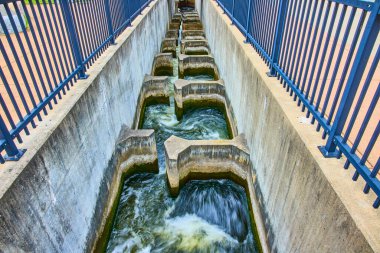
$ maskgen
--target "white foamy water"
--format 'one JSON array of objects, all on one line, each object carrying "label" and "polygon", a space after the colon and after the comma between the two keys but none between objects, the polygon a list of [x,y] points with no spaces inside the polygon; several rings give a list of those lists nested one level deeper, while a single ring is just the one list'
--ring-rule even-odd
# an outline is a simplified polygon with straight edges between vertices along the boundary
[{"label": "white foamy water", "polygon": [[211,224],[194,214],[186,214],[186,215],[165,220],[165,226],[156,230],[157,235],[167,242],[169,244],[176,244],[176,248],[181,251],[193,252],[208,248],[217,243],[222,246],[223,245],[237,244],[238,242],[218,226]]}]

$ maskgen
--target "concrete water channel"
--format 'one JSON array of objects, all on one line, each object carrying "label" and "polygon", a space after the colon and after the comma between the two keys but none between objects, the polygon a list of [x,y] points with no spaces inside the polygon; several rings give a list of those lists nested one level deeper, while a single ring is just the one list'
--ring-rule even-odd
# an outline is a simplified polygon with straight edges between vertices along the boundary
[{"label": "concrete water channel", "polygon": [[362,194],[364,180],[352,183],[353,169],[343,170],[343,159],[325,159],[317,147],[322,144],[320,134],[310,125],[301,120],[304,116],[278,80],[267,76],[268,67],[251,45],[245,42],[245,37],[213,0],[195,0],[197,14],[177,15],[174,0],[153,0],[132,23],[88,70],[89,78],[78,81],[39,125],[20,147],[28,150],[19,162],[4,164],[0,172],[0,252],[203,252],[380,252],[380,213],[372,207],[374,196]]},{"label": "concrete water channel", "polygon": [[[96,251],[117,252],[262,252],[250,203],[247,180],[247,174],[250,169],[250,157],[243,136],[237,136],[236,126],[233,125],[233,114],[225,95],[224,82],[220,80],[218,70],[210,51],[197,13],[193,11],[184,11],[172,17],[166,37],[162,42],[161,51],[154,59],[151,75],[146,75],[139,98],[135,121],[135,130],[124,129],[119,142],[122,147],[128,138],[145,139],[149,135],[151,139],[147,153],[157,154],[158,162],[151,156],[142,159],[139,166],[127,166],[122,162],[116,163],[124,173],[119,195],[114,206],[114,210],[108,218],[107,227]],[[136,129],[154,129],[154,136],[150,130]]]}]

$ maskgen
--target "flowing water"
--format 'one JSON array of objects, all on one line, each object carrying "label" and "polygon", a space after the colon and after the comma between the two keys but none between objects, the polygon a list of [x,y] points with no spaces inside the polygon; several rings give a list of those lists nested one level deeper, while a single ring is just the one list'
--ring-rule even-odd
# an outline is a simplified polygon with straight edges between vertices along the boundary
[{"label": "flowing water", "polygon": [[189,76],[185,76],[184,79],[187,80],[197,80],[210,81],[214,81],[214,77],[212,75],[202,74],[204,75]]},{"label": "flowing water", "polygon": [[[181,121],[177,121],[174,111],[174,102],[172,96],[170,106],[161,104],[149,106],[145,109],[143,129],[155,129],[159,163],[159,174],[137,174],[128,178],[124,183],[116,216],[106,252],[258,252],[253,233],[248,208],[248,203],[244,188],[228,180],[191,181],[182,188],[178,197],[174,199],[170,196],[166,181],[164,147],[164,141],[173,135],[188,139],[225,139],[229,137],[224,113],[214,108],[193,109],[185,113]],[[204,75],[185,78],[189,80],[212,80],[212,76]],[[172,92],[174,82],[179,78],[176,72],[174,77],[170,78]],[[174,59],[175,70],[177,70],[178,60]]]}]

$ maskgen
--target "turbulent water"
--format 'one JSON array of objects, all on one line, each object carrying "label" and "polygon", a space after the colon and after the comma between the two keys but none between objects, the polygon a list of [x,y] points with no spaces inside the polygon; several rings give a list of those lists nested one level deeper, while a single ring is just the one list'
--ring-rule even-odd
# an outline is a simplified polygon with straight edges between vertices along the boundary
[{"label": "turbulent water", "polygon": [[[156,174],[138,174],[130,177],[124,183],[117,212],[110,239],[108,243],[107,252],[257,252],[257,248],[252,231],[247,203],[247,199],[244,188],[228,180],[191,181],[182,188],[178,197],[174,199],[170,197],[169,191],[167,186],[165,170],[164,141],[172,135],[178,136],[186,139],[228,139],[228,132],[224,113],[214,108],[193,109],[185,113],[181,121],[177,121],[174,111],[173,97],[170,105],[155,105],[147,107],[145,111],[143,129],[155,129],[160,173]],[[184,78],[190,80],[213,80],[213,76],[203,75]],[[172,92],[174,83],[178,77],[176,72],[174,77],[170,78]],[[174,60],[175,69],[176,71],[178,62]]]},{"label": "turbulent water", "polygon": [[165,173],[165,164],[164,141],[173,135],[192,140],[209,139],[228,139],[227,125],[223,113],[216,109],[210,108],[195,109],[186,113],[181,121],[177,121],[176,115],[174,113],[174,107],[166,105],[154,105],[146,108],[145,119],[143,126],[144,129],[154,129],[156,134],[156,138],[160,171],[161,173]]},{"label": "turbulent water", "polygon": [[203,75],[187,76],[184,77],[185,80],[197,80],[210,81],[214,81],[214,77],[211,75],[203,74]]},{"label": "turbulent water", "polygon": [[113,230],[107,251],[112,252],[257,252],[251,230],[246,197],[244,189],[228,180],[193,181],[185,185],[176,199],[171,198],[167,189],[165,175],[142,174],[132,176],[125,182]]},{"label": "turbulent water", "polygon": [[111,237],[108,245],[107,252],[257,252],[251,228],[246,196],[243,188],[228,180],[191,181],[182,188],[179,195],[176,199],[171,198],[167,187],[165,170],[164,141],[172,135],[178,136],[186,139],[228,139],[227,125],[223,113],[213,108],[194,109],[185,113],[181,121],[177,121],[174,111],[173,103],[169,105],[155,105],[147,107],[145,112],[143,128],[148,129],[155,129],[160,171],[159,175],[151,174],[139,174],[131,177],[125,181]]}]

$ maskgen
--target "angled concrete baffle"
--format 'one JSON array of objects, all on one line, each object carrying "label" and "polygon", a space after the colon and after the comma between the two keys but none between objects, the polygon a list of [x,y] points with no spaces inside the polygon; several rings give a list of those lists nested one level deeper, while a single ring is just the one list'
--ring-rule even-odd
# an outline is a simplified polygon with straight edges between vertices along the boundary
[{"label": "angled concrete baffle", "polygon": [[181,13],[175,13],[173,16],[171,21],[176,23],[180,23],[182,19],[182,17]]},{"label": "angled concrete baffle", "polygon": [[183,23],[182,25],[182,29],[185,30],[203,30],[203,25],[199,22],[190,22],[186,23]]},{"label": "angled concrete baffle", "polygon": [[177,39],[171,38],[167,39],[167,38],[163,40],[161,46],[161,52],[164,53],[171,53],[173,57],[176,57],[176,51],[177,43]]},{"label": "angled concrete baffle", "polygon": [[139,166],[144,166],[144,170],[140,172],[149,172],[158,173],[158,169],[156,143],[155,139],[154,130],[132,130],[125,126],[121,133],[116,146],[116,152],[118,153],[117,160],[117,169],[123,173],[131,174],[137,171],[133,171]]},{"label": "angled concrete baffle", "polygon": [[170,104],[169,77],[167,76],[155,76],[145,75],[143,83],[139,96],[136,109],[135,116],[134,125],[133,129],[138,129],[141,125],[143,121],[144,112],[146,107],[150,105],[157,104]]},{"label": "angled concrete baffle", "polygon": [[152,69],[152,75],[155,76],[172,76],[173,74],[173,65],[172,54],[170,53],[160,53],[155,56]]},{"label": "angled concrete baffle", "polygon": [[178,66],[179,70],[179,78],[183,78],[187,75],[192,75],[207,74],[211,76],[213,76],[214,80],[219,80],[219,74],[218,69],[215,63],[214,58],[210,55],[195,56],[191,55],[191,56],[181,54],[178,56],[179,62]]},{"label": "angled concrete baffle", "polygon": [[199,16],[195,15],[185,15],[182,20],[184,24],[185,23],[201,23]]},{"label": "angled concrete baffle", "polygon": [[232,108],[228,98],[226,96],[224,84],[223,80],[215,81],[191,81],[179,79],[174,83],[175,111],[178,120],[182,119],[184,113],[188,109],[197,107],[201,107],[214,106],[221,109],[225,115],[227,126],[231,138],[237,136],[238,132],[234,117]]},{"label": "angled concrete baffle", "polygon": [[182,15],[184,18],[189,17],[199,17],[198,13],[195,11],[190,11],[186,12],[183,12]]},{"label": "angled concrete baffle", "polygon": [[205,35],[204,31],[198,30],[182,30],[182,39],[185,40],[205,40]]},{"label": "angled concrete baffle", "polygon": [[210,48],[209,48],[207,40],[202,40],[196,39],[198,40],[182,40],[181,43],[181,52],[182,54],[191,55],[206,55],[210,54]]},{"label": "angled concrete baffle", "polygon": [[173,21],[169,23],[169,30],[179,30],[180,26],[181,26],[181,22],[180,22]]},{"label": "angled concrete baffle", "polygon": [[168,39],[174,39],[176,40],[176,44],[178,45],[178,41],[179,31],[177,30],[168,30],[166,33],[166,34],[165,38]]},{"label": "angled concrete baffle", "polygon": [[232,140],[187,140],[174,136],[165,141],[166,170],[170,191],[172,196],[177,196],[181,187],[189,180],[196,179],[228,178],[246,187],[246,181],[251,167],[249,151],[247,147],[244,135],[240,135]]}]

